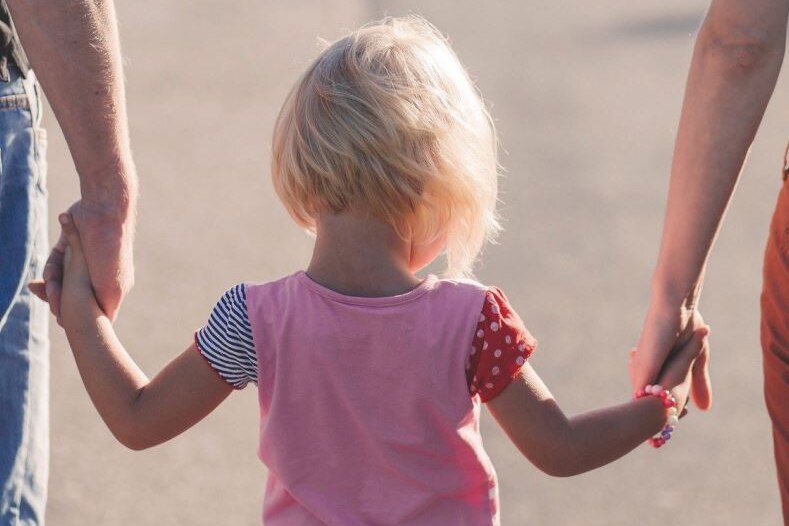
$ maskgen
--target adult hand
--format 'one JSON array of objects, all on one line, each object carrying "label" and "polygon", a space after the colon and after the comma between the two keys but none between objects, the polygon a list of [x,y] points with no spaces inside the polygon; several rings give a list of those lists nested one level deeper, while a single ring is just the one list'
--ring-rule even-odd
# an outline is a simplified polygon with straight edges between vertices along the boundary
[{"label": "adult hand", "polygon": [[[99,305],[110,320],[114,320],[125,296],[132,287],[134,282],[133,251],[134,223],[134,212],[132,207],[130,213],[122,213],[105,205],[97,205],[88,200],[82,199],[71,206],[68,211],[80,233],[81,241],[91,280]],[[31,282],[30,289],[36,296],[49,303],[52,314],[60,321],[60,302],[63,279],[64,258],[67,242],[65,235],[61,232],[60,238],[52,250],[43,272],[43,280]]]},{"label": "adult hand", "polygon": [[692,381],[692,371],[697,360],[708,350],[708,342],[709,326],[703,325],[689,333],[689,338],[686,343],[675,348],[670,354],[661,371],[657,384],[671,391],[677,402],[678,408],[681,412],[680,417],[684,415],[684,409],[689,398]]},{"label": "adult hand", "polygon": [[[652,305],[648,311],[636,350],[631,354],[629,368],[631,383],[634,390],[639,389],[645,385],[652,384],[657,380],[668,358],[690,340],[695,332],[704,326],[703,318],[697,310],[680,308],[674,311]],[[710,349],[706,339],[703,348],[693,364],[691,386],[692,399],[699,409],[706,410],[710,408],[712,402],[711,387],[708,366]]]}]

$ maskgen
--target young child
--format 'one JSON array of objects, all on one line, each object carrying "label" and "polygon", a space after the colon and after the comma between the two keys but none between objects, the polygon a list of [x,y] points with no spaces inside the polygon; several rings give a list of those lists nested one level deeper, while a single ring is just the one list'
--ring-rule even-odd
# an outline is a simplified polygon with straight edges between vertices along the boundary
[{"label": "young child", "polygon": [[[441,33],[419,17],[391,18],[364,27],[330,45],[307,70],[288,97],[276,123],[271,174],[279,196],[296,221],[317,236],[308,268],[270,283],[235,285],[221,298],[189,348],[149,381],[124,349],[95,299],[76,228],[67,214],[60,217],[68,241],[62,297],[62,322],[88,393],[106,424],[123,445],[141,450],[171,439],[204,418],[232,392],[252,382],[258,386],[260,406],[260,456],[269,473],[262,516],[267,525],[362,524],[478,525],[499,523],[497,481],[479,432],[480,405],[484,402],[520,451],[540,469],[554,476],[574,475],[612,462],[663,430],[651,443],[659,446],[668,439],[688,395],[688,372],[705,342],[706,326],[664,368],[660,386],[640,391],[639,399],[567,419],[527,360],[537,344],[500,290],[466,279],[482,245],[496,233],[497,171],[495,131],[479,94]],[[447,256],[446,278],[415,276],[442,253]]]}]

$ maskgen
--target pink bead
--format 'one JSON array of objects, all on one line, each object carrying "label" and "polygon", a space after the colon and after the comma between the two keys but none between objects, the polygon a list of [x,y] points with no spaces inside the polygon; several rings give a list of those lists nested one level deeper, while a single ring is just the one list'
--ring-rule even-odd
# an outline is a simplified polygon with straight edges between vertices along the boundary
[{"label": "pink bead", "polygon": [[660,398],[665,399],[670,396],[670,395],[669,391],[665,390],[664,390],[659,393]]},{"label": "pink bead", "polygon": [[637,391],[635,395],[636,398],[642,398],[647,395],[646,391],[643,389],[641,389]]},{"label": "pink bead", "polygon": [[676,403],[673,399],[669,398],[664,398],[663,401],[663,406],[667,408],[673,407],[677,404]]}]

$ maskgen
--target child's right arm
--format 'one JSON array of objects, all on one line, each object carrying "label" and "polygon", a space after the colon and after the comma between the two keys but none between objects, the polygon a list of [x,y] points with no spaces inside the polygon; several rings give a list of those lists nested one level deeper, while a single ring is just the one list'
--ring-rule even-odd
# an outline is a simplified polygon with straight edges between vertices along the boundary
[{"label": "child's right arm", "polygon": [[148,448],[171,439],[197,423],[219,405],[234,389],[221,379],[201,355],[194,344],[174,359],[150,381],[126,351],[114,332],[111,321],[99,307],[93,291],[79,236],[69,215],[64,213],[61,220],[68,244],[65,260],[61,310],[63,324],[81,376],[90,397],[101,417],[118,440],[126,446],[136,450]]},{"label": "child's right arm", "polygon": [[[536,466],[549,475],[564,477],[576,475],[602,466],[623,456],[660,431],[667,421],[667,411],[659,397],[649,396],[618,405],[588,412],[570,418],[566,417],[545,385],[528,362],[521,370],[521,375],[515,379],[497,396],[488,402],[488,408],[518,449]],[[707,326],[695,331],[692,339],[668,363],[661,377],[661,385],[670,390],[680,408],[684,407],[688,397],[690,371],[694,361],[706,344]]]}]

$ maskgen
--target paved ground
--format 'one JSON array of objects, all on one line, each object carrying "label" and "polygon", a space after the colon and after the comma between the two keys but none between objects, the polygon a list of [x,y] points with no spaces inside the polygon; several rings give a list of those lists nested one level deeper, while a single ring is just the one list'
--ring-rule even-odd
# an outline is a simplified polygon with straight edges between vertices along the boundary
[{"label": "paved ground", "polygon": [[[479,278],[502,286],[542,345],[532,361],[567,411],[576,412],[623,400],[629,392],[625,371],[625,350],[636,340],[647,297],[649,276],[656,252],[672,144],[693,35],[705,8],[705,1],[633,2],[495,2],[407,2],[343,1],[307,2],[235,1],[218,13],[216,1],[119,2],[133,140],[142,184],[137,252],[138,282],[118,321],[119,334],[146,371],[153,373],[187,345],[221,291],[240,280],[268,280],[305,266],[311,243],[287,218],[268,183],[269,142],[273,120],[286,91],[317,49],[316,36],[329,38],[385,13],[421,12],[447,33],[491,104],[502,135],[506,171],[502,195],[508,228],[499,245],[489,248]],[[779,519],[767,415],[762,405],[758,321],[761,253],[777,188],[780,157],[787,140],[788,88],[785,74],[755,144],[742,184],[712,259],[702,308],[714,331],[713,373],[718,395],[713,412],[686,419],[671,447],[656,453],[644,447],[612,466],[574,479],[550,479],[523,460],[486,415],[484,438],[500,474],[504,524],[577,525],[777,525]],[[235,395],[195,429],[159,449],[141,453],[128,452],[113,440],[88,401],[62,334],[53,329],[51,523],[58,526],[257,524],[266,472],[255,457],[257,416],[254,388]],[[51,219],[77,195],[76,177],[54,120],[49,117]]]}]

